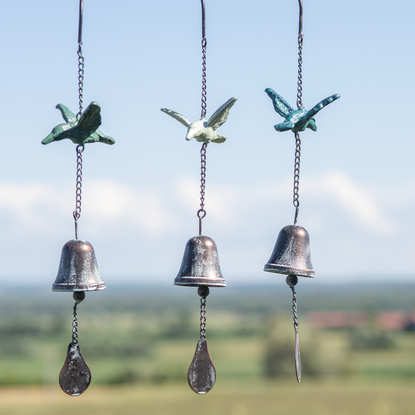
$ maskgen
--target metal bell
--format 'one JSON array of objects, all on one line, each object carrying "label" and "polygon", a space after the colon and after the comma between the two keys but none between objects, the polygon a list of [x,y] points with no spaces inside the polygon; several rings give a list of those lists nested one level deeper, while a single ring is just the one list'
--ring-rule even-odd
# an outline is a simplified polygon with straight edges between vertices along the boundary
[{"label": "metal bell", "polygon": [[287,275],[291,275],[314,278],[315,273],[311,264],[309,240],[309,235],[305,228],[293,225],[290,225],[283,228],[279,234],[273,251],[270,258],[264,267],[264,271],[279,273]]},{"label": "metal bell", "polygon": [[94,291],[107,289],[101,277],[96,259],[94,250],[91,244],[85,240],[77,239],[67,241],[62,250],[60,265],[56,279],[52,287],[52,291],[68,292],[85,291]]},{"label": "metal bell", "polygon": [[221,273],[216,243],[210,237],[204,236],[195,236],[187,242],[180,270],[174,282],[174,285],[191,286],[226,287],[226,282]]}]

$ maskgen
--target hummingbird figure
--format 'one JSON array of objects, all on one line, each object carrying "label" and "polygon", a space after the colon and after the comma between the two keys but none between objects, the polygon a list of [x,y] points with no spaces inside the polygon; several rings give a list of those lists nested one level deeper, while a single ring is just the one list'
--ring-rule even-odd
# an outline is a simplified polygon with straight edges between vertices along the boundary
[{"label": "hummingbird figure", "polygon": [[192,122],[182,115],[174,111],[167,108],[161,108],[162,111],[174,118],[188,128],[186,136],[186,140],[190,140],[194,138],[199,142],[210,143],[208,142],[220,143],[224,142],[227,137],[219,134],[216,129],[226,122],[231,108],[238,98],[232,97],[215,111],[215,113],[206,121],[203,117],[199,120]]},{"label": "hummingbird figure", "polygon": [[92,102],[81,115],[78,121],[76,115],[63,104],[59,104],[55,107],[60,110],[66,123],[57,125],[47,137],[42,142],[42,144],[46,144],[68,138],[75,144],[82,145],[87,143],[100,142],[113,145],[116,141],[111,137],[104,135],[98,128],[101,124],[100,106],[96,102]]},{"label": "hummingbird figure", "polygon": [[276,130],[281,132],[291,130],[295,132],[305,131],[306,127],[316,132],[317,128],[314,117],[319,111],[332,102],[341,97],[338,93],[323,100],[308,111],[304,108],[294,110],[283,97],[270,88],[264,90],[271,99],[272,99],[275,111],[280,115],[285,118],[285,121],[274,126]]}]

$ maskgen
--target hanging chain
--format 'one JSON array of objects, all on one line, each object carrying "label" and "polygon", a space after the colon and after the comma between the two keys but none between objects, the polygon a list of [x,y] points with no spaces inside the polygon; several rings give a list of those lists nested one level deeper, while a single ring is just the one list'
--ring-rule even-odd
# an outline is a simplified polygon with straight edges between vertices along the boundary
[{"label": "hanging chain", "polygon": [[78,239],[78,221],[81,215],[82,191],[82,153],[84,150],[84,146],[79,144],[76,148],[77,156],[77,167],[76,190],[76,208],[74,212],[73,211],[73,215],[75,222],[75,239]]},{"label": "hanging chain", "polygon": [[296,294],[295,287],[291,285],[290,287],[293,293],[292,308],[293,312],[293,316],[294,326],[295,332],[298,332],[298,323],[297,304],[297,299]]},{"label": "hanging chain", "polygon": [[201,155],[201,173],[200,196],[200,208],[197,213],[197,215],[199,219],[199,236],[202,235],[202,220],[206,215],[206,211],[204,210],[205,192],[206,165],[206,155],[207,143],[203,143],[200,153]]},{"label": "hanging chain", "polygon": [[298,57],[298,72],[297,95],[297,108],[299,109],[303,108],[302,99],[302,56],[303,40],[304,38],[302,26],[303,26],[303,11],[302,2],[303,1],[299,0],[300,11],[299,16],[299,22],[298,45],[298,50],[299,48]]},{"label": "hanging chain", "polygon": [[83,110],[83,91],[84,69],[84,58],[82,55],[82,43],[79,43],[77,54],[78,54],[78,82],[79,104],[79,111],[76,116],[78,120],[82,114]]},{"label": "hanging chain", "polygon": [[78,342],[78,331],[77,310],[77,305],[82,302],[85,298],[85,292],[81,291],[76,291],[78,292],[74,292],[73,297],[75,301],[75,303],[73,307],[73,312],[72,333],[72,344],[77,344]]},{"label": "hanging chain", "polygon": [[200,339],[205,339],[206,337],[206,298],[201,298],[200,303]]},{"label": "hanging chain", "polygon": [[77,344],[78,342],[78,329],[77,312],[77,308],[78,302],[75,302],[74,306],[73,307],[73,314],[72,333],[72,344]]},{"label": "hanging chain", "polygon": [[[297,94],[297,109],[303,109],[302,98],[302,52],[304,35],[303,34],[303,9],[302,0],[298,0],[299,4],[299,20],[298,43],[298,71]],[[298,217],[300,201],[299,200],[299,182],[300,168],[301,146],[301,141],[299,133],[295,132],[296,145],[295,154],[294,176],[293,197],[293,204],[295,208],[295,212],[294,225],[296,225]]]},{"label": "hanging chain", "polygon": [[205,18],[205,5],[204,0],[201,0],[202,12],[202,39],[201,43],[202,47],[202,86],[201,109],[201,117],[203,120],[206,116],[207,104],[207,96],[206,73],[206,52],[207,44]]},{"label": "hanging chain", "polygon": [[83,111],[83,92],[84,70],[84,58],[82,54],[82,38],[83,16],[83,0],[80,0],[79,9],[79,16],[78,39],[78,52],[77,50],[78,58],[78,82],[79,104],[79,111],[76,117],[78,121]]},{"label": "hanging chain", "polygon": [[197,292],[200,297],[201,297],[200,304],[200,339],[206,339],[206,299],[210,292],[209,287],[205,285],[200,285]]},{"label": "hanging chain", "polygon": [[300,202],[299,199],[299,186],[300,168],[301,146],[301,141],[299,133],[295,132],[296,145],[295,156],[294,174],[293,197],[293,204],[296,209],[295,212],[294,225],[296,225],[298,216]]},{"label": "hanging chain", "polygon": [[[201,0],[202,14],[202,43],[201,41],[202,49],[202,86],[201,109],[201,119],[204,119],[206,116],[207,104],[207,95],[206,72],[206,49],[207,45],[206,32],[206,27],[205,4],[204,0]],[[206,167],[206,153],[207,143],[203,143],[200,153],[201,155],[201,173],[200,196],[200,208],[197,213],[199,220],[199,236],[202,235],[202,219],[206,216],[206,212],[204,209],[205,189]]]},{"label": "hanging chain", "polygon": [[207,92],[206,71],[206,48],[207,42],[206,38],[202,38],[202,58],[203,62],[202,67],[202,88],[201,109],[201,117],[203,120],[206,116],[207,106]]}]

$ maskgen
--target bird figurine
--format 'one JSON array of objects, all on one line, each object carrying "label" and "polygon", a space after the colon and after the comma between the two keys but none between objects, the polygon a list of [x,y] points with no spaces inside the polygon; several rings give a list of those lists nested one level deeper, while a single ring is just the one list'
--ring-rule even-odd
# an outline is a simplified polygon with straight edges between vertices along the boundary
[{"label": "bird figurine", "polygon": [[199,120],[192,122],[182,115],[174,111],[167,108],[161,108],[162,111],[174,118],[188,128],[186,136],[186,140],[190,140],[194,138],[199,142],[210,143],[208,142],[220,143],[224,142],[227,137],[219,134],[216,129],[226,122],[231,108],[238,98],[232,96],[228,101],[218,108],[207,122],[203,117]]},{"label": "bird figurine", "polygon": [[272,99],[275,111],[283,117],[285,118],[285,121],[274,126],[276,130],[281,132],[289,130],[296,132],[305,131],[306,127],[316,132],[317,128],[314,117],[319,111],[332,102],[341,97],[338,93],[323,100],[308,111],[304,108],[295,110],[288,104],[286,100],[273,90],[270,87],[264,90],[271,99]]},{"label": "bird figurine", "polygon": [[60,110],[66,123],[57,125],[47,137],[42,142],[42,144],[46,144],[68,138],[75,144],[82,145],[87,143],[100,142],[113,145],[116,141],[111,137],[104,135],[98,128],[101,124],[100,106],[96,102],[92,102],[81,115],[78,121],[76,115],[63,104],[59,104],[55,107]]}]

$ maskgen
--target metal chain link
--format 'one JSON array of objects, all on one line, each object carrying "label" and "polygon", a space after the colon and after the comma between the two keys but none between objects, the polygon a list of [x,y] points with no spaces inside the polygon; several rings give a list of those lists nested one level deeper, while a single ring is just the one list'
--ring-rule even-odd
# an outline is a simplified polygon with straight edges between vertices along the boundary
[{"label": "metal chain link", "polygon": [[76,117],[77,117],[78,121],[81,115],[82,115],[83,109],[83,92],[84,70],[84,58],[82,54],[82,43],[79,43],[77,54],[78,54],[78,82],[79,104],[79,111]]},{"label": "metal chain link", "polygon": [[303,108],[302,99],[302,55],[303,39],[304,37],[302,33],[298,35],[298,46],[299,50],[298,55],[298,72],[297,93],[297,108],[299,109]]},{"label": "metal chain link", "polygon": [[298,132],[295,133],[296,144],[295,157],[294,174],[293,197],[293,204],[296,209],[295,212],[294,225],[296,225],[298,216],[300,202],[299,199],[299,186],[300,168],[301,146],[301,141],[300,136]]},{"label": "metal chain link", "polygon": [[206,67],[206,50],[207,42],[206,38],[203,38],[202,41],[202,87],[201,108],[201,117],[203,120],[206,116],[207,108],[207,88]]},{"label": "metal chain link", "polygon": [[[303,9],[302,0],[298,0],[299,4],[299,20],[298,43],[298,71],[297,94],[297,109],[303,109],[302,96],[302,52],[304,35],[303,34]],[[296,145],[295,154],[294,175],[293,198],[293,204],[295,208],[295,212],[294,225],[296,225],[298,217],[300,201],[299,200],[299,182],[300,168],[301,146],[301,141],[299,133],[295,132]]]},{"label": "metal chain link", "polygon": [[201,339],[205,339],[206,337],[206,298],[201,298],[200,303],[200,337]]},{"label": "metal chain link", "polygon": [[207,96],[206,73],[206,50],[207,46],[206,29],[205,6],[204,0],[201,0],[202,12],[202,39],[201,43],[202,47],[202,86],[201,109],[201,117],[203,120],[206,116],[207,104]]},{"label": "metal chain link", "polygon": [[78,239],[78,221],[81,215],[82,191],[82,153],[84,150],[84,145],[79,145],[76,147],[77,157],[77,167],[76,190],[76,208],[74,212],[73,211],[73,215],[75,222],[75,239]]},{"label": "metal chain link", "polygon": [[304,36],[303,33],[303,9],[302,2],[303,1],[299,0],[299,22],[298,45],[298,50],[299,48],[298,57],[298,72],[297,95],[297,108],[299,109],[303,108],[302,99],[302,52]]},{"label": "metal chain link", "polygon": [[77,308],[78,302],[75,302],[74,306],[73,307],[73,313],[72,332],[72,344],[77,344],[78,342],[78,329],[77,312]]},{"label": "metal chain link", "polygon": [[201,173],[200,196],[200,208],[197,213],[197,215],[199,219],[199,235],[202,235],[202,220],[206,215],[206,211],[204,210],[205,190],[206,167],[206,155],[207,143],[203,143],[200,153],[201,155]]},{"label": "metal chain link", "polygon": [[78,121],[82,114],[83,110],[83,92],[84,70],[84,58],[82,54],[82,37],[83,15],[83,0],[80,0],[79,7],[79,16],[78,39],[78,52],[77,50],[78,58],[78,82],[79,104],[79,111],[76,117]]},{"label": "metal chain link", "polygon": [[298,331],[298,323],[297,304],[297,300],[295,288],[294,286],[290,286],[291,289],[293,293],[292,307],[293,313],[294,328],[297,333]]}]

